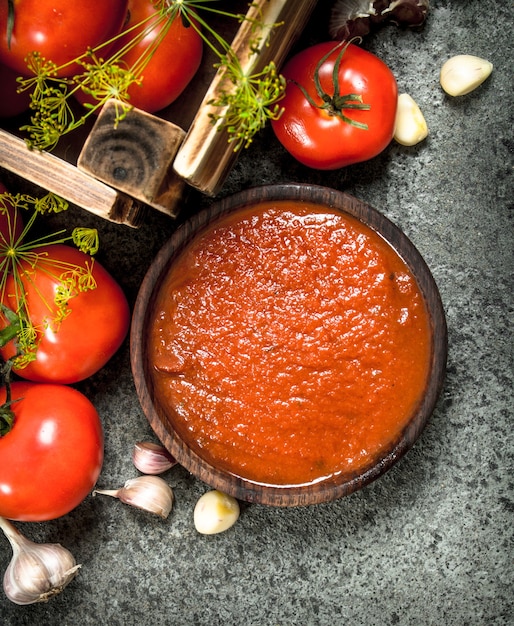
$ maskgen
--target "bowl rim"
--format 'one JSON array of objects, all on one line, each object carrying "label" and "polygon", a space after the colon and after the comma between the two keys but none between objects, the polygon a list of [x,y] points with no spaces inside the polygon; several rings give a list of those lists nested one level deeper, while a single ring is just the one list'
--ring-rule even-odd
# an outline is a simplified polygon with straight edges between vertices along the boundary
[{"label": "bowl rim", "polygon": [[[447,328],[445,314],[437,285],[428,266],[420,253],[405,233],[383,214],[370,205],[347,193],[318,185],[299,183],[287,183],[252,187],[235,193],[215,202],[186,219],[173,233],[154,258],[140,286],[133,311],[130,334],[130,355],[133,378],[140,404],[149,423],[159,440],[185,469],[210,486],[244,501],[275,506],[298,506],[324,503],[349,495],[367,485],[385,473],[413,446],[433,413],[444,384],[447,356]],[[146,344],[144,330],[160,283],[177,254],[199,233],[221,217],[249,206],[283,200],[310,203],[350,215],[376,232],[393,247],[410,269],[422,293],[428,312],[432,336],[429,374],[426,390],[409,422],[387,451],[369,468],[340,483],[335,477],[305,485],[283,486],[269,485],[253,482],[212,466],[196,454],[170,427],[153,398],[151,381],[145,367]]]}]

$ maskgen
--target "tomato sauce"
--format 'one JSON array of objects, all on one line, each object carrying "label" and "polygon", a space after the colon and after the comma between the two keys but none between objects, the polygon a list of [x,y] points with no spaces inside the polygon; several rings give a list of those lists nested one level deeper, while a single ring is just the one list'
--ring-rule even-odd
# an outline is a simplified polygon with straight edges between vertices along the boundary
[{"label": "tomato sauce", "polygon": [[152,367],[155,393],[161,404],[169,407],[173,427],[198,455],[231,473],[264,484],[279,485],[309,484],[341,473],[353,475],[369,464],[398,438],[423,394],[428,374],[430,354],[430,329],[427,311],[417,283],[403,260],[377,233],[344,213],[305,204],[275,202],[227,215],[195,237],[174,262],[158,294],[150,338],[149,359]]}]

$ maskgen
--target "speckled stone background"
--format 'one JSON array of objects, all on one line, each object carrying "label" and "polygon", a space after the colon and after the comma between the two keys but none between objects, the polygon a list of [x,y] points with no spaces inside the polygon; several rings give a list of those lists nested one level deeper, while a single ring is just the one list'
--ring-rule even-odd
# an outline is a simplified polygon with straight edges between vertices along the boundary
[{"label": "speckled stone background", "polygon": [[[175,508],[166,522],[105,497],[91,497],[65,518],[42,524],[19,524],[26,535],[37,541],[63,543],[84,567],[65,592],[45,605],[14,606],[0,592],[0,623],[4,626],[54,625],[65,626],[220,626],[385,626],[506,626],[514,623],[513,479],[513,104],[513,48],[514,4],[509,0],[433,0],[429,21],[422,32],[414,33],[387,26],[364,43],[391,65],[401,89],[416,98],[430,126],[430,138],[413,149],[393,144],[374,161],[331,173],[314,172],[295,163],[277,143],[267,128],[237,163],[220,196],[254,185],[288,181],[316,183],[347,191],[377,207],[405,231],[424,256],[440,288],[450,332],[447,381],[434,415],[416,446],[390,472],[361,491],[339,501],[310,508],[278,509],[245,505],[238,524],[225,534],[207,537],[196,534],[192,517],[195,501],[208,488],[177,466],[165,476],[177,495]],[[129,458],[134,441],[153,437],[139,405],[130,372],[128,341],[107,367],[79,387],[93,401],[103,418],[106,440],[105,462],[98,486],[115,487],[137,474]],[[140,230],[108,224],[77,208],[71,208],[66,220],[100,228],[103,247],[99,257],[121,283],[133,305],[146,268],[176,225],[154,212]],[[495,70],[486,83],[469,96],[451,100],[438,85],[439,66],[449,57],[461,53],[477,54],[493,62]],[[329,1],[321,0],[302,46],[325,38]],[[0,571],[4,571],[10,559],[9,544],[0,536]],[[194,194],[186,211],[193,212],[211,202]]]}]

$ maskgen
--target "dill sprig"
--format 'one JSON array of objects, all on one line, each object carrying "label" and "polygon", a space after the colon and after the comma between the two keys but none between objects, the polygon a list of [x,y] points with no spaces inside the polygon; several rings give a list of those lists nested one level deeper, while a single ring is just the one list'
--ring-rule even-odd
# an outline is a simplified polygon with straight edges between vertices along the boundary
[{"label": "dill sprig", "polygon": [[[98,234],[96,229],[76,228],[69,236],[62,230],[30,240],[28,235],[38,215],[64,211],[69,207],[66,201],[52,193],[37,198],[27,194],[13,194],[6,192],[0,194],[0,214],[5,216],[7,225],[0,233],[0,303],[0,348],[14,339],[17,353],[9,360],[12,367],[22,368],[35,360],[39,342],[45,328],[40,328],[31,321],[24,281],[31,280],[30,274],[39,265],[42,271],[55,278],[58,284],[53,302],[43,302],[50,313],[44,324],[56,330],[71,310],[68,306],[69,301],[79,293],[97,288],[92,272],[94,261],[92,257],[84,267],[52,258],[47,246],[72,242],[83,252],[92,255],[98,251]],[[20,232],[20,212],[29,212],[29,216]],[[6,306],[6,302],[16,302],[16,310],[11,310]]]}]

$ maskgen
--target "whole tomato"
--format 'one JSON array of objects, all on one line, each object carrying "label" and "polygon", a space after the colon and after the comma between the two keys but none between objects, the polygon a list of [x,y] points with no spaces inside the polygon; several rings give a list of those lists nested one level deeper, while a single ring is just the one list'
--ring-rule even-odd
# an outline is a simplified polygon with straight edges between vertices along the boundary
[{"label": "whole tomato", "polygon": [[[14,22],[9,42],[9,3],[5,0],[0,3],[0,61],[23,75],[27,75],[26,56],[36,50],[45,60],[54,62],[58,67],[68,63],[86,52],[89,47],[93,48],[107,41],[119,33],[126,19],[128,0],[103,0],[93,3],[89,0],[13,0]],[[62,76],[71,76],[81,69],[74,64],[57,73]],[[106,55],[103,50],[101,56]]]},{"label": "whole tomato", "polygon": [[[128,0],[129,20],[124,30],[130,31],[115,41],[110,57],[114,58],[119,51],[127,49],[120,58],[122,64],[128,68],[134,68],[135,74],[141,81],[130,86],[128,90],[129,102],[133,106],[151,113],[161,110],[173,102],[184,90],[198,70],[202,58],[203,48],[203,39],[191,24],[185,25],[179,14],[170,24],[168,19],[161,16],[155,6],[155,0]],[[94,102],[91,97],[79,91],[76,98],[82,102]],[[150,55],[150,60],[143,66],[140,61]]]},{"label": "whole tomato", "polygon": [[338,44],[334,42],[325,42],[308,48],[293,56],[284,66],[280,73],[288,80],[285,97],[280,104],[285,109],[280,119],[271,122],[273,129],[278,139],[291,155],[308,167],[324,170],[336,169],[371,159],[385,149],[393,137],[397,104],[397,85],[394,75],[384,62],[374,55],[353,44]]},{"label": "whole tomato", "polygon": [[[11,310],[18,312],[19,303],[24,300],[31,322],[37,333],[37,358],[24,367],[13,369],[17,374],[26,380],[67,384],[83,380],[98,371],[117,351],[128,332],[130,312],[126,298],[120,286],[108,272],[88,255],[70,246],[61,243],[37,248],[37,261],[21,261],[18,270],[23,287],[22,296],[12,273],[8,278],[2,290],[2,303]],[[87,268],[92,267],[91,274],[96,284],[96,288],[80,291],[68,300],[66,316],[58,324],[55,320],[59,309],[55,301],[66,277],[73,279],[75,268]],[[6,360],[17,352],[13,340],[0,349],[1,356]]]},{"label": "whole tomato", "polygon": [[[11,409],[14,414],[12,429],[0,438],[0,516],[13,520],[36,522],[49,520],[65,515],[81,503],[93,488],[101,471],[103,460],[103,431],[99,416],[94,406],[85,396],[74,388],[63,385],[16,382],[11,384]],[[4,387],[0,391],[0,405],[5,403],[6,393]]]},{"label": "whole tomato", "polygon": [[0,83],[2,86],[2,96],[0,100],[0,118],[7,118],[16,116],[28,110],[30,105],[30,94],[27,90],[18,94],[18,86],[17,78],[19,74],[16,71],[0,62]]}]

